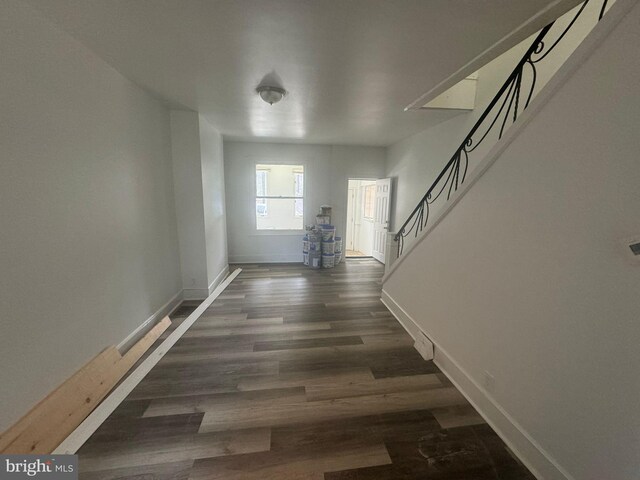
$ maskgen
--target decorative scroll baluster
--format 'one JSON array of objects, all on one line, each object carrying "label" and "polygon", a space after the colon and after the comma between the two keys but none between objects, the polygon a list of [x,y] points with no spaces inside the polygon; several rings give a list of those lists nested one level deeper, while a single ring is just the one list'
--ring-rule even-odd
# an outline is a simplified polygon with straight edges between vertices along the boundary
[{"label": "decorative scroll baluster", "polygon": [[[517,120],[519,114],[528,107],[535,91],[538,74],[536,65],[542,61],[554,50],[584,11],[590,0],[585,0],[574,17],[553,42],[549,42],[551,46],[547,49],[544,42],[555,23],[554,21],[541,30],[496,95],[491,101],[433,183],[396,234],[398,257],[403,253],[404,239],[412,233],[416,237],[427,226],[430,212],[430,205],[440,198],[446,189],[446,201],[464,183],[469,165],[469,155],[481,145],[498,123],[500,128],[496,139],[501,139],[506,129]],[[598,21],[603,17],[608,1],[604,0],[599,13]],[[530,84],[525,90],[526,98],[523,103],[523,80],[526,76]],[[480,139],[475,141],[476,134]]]}]

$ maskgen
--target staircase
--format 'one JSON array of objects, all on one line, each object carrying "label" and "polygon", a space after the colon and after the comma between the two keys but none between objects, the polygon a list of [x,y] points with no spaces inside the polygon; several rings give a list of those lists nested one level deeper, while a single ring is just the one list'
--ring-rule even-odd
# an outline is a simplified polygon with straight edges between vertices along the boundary
[{"label": "staircase", "polygon": [[518,119],[538,94],[587,35],[603,17],[614,2],[607,0],[586,0],[566,14],[548,25],[535,35],[529,46],[504,83],[427,190],[409,216],[390,238],[390,245],[395,253],[387,259],[387,271],[390,271],[391,264],[405,253],[406,244],[420,237],[422,232],[429,229],[433,222],[432,211],[441,209],[464,184],[468,176],[511,126],[518,124]]},{"label": "staircase", "polygon": [[[640,417],[637,403],[640,393],[637,371],[640,366],[640,304],[638,263],[629,255],[629,242],[640,234],[640,170],[638,158],[640,51],[640,0],[588,1],[537,34],[494,99],[468,135],[462,137],[440,173],[425,185],[425,193],[395,233],[396,260],[383,279],[382,300],[416,340],[422,334],[434,344],[434,363],[446,374],[537,478],[565,480],[624,480],[638,477]],[[581,42],[567,49],[580,25],[590,25]]]}]

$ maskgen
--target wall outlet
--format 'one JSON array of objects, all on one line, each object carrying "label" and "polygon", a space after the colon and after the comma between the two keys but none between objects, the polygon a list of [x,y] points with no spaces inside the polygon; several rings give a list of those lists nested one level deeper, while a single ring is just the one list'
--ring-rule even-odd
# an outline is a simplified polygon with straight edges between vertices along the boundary
[{"label": "wall outlet", "polygon": [[489,371],[485,370],[483,374],[483,385],[486,391],[489,392],[493,392],[495,389],[495,378]]},{"label": "wall outlet", "polygon": [[434,357],[434,348],[432,342],[420,331],[417,336],[414,344],[414,348],[420,353],[424,360],[432,360]]},{"label": "wall outlet", "polygon": [[632,264],[640,264],[640,237],[626,238],[623,243],[624,249],[628,258]]}]

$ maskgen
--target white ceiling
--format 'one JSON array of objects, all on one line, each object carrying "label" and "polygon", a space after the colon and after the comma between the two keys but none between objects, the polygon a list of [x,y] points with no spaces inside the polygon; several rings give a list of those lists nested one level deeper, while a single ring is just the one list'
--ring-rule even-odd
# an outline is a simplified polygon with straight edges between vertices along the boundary
[{"label": "white ceiling", "polygon": [[[432,110],[403,111],[405,107],[538,13],[558,0],[27,0],[120,71],[123,75],[174,105],[196,110],[204,114],[227,138],[298,141],[316,143],[388,145],[461,112]],[[278,78],[289,93],[283,102],[269,107],[253,91],[267,73]]]}]

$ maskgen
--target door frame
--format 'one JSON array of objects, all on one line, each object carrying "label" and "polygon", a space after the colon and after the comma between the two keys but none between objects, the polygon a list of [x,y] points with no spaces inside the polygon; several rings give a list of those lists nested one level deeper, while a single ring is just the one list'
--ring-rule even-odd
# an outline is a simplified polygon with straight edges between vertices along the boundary
[{"label": "door frame", "polygon": [[[349,196],[349,185],[350,181],[369,181],[374,182],[381,179],[373,177],[348,177],[347,180],[346,191],[347,201],[347,205],[345,206],[346,216],[346,227],[343,244],[343,253],[346,259],[347,231],[349,228],[349,220],[348,216],[349,204],[350,199]],[[348,257],[351,258],[373,258],[371,254],[359,257]],[[355,246],[355,225],[353,225],[354,231],[354,248]]]}]

